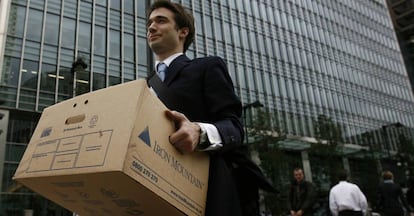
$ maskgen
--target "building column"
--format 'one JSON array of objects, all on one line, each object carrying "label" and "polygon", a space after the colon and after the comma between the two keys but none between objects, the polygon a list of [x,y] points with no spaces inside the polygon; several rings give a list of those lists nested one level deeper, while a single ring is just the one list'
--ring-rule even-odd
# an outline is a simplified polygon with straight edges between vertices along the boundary
[{"label": "building column", "polygon": [[350,166],[349,161],[347,157],[342,157],[343,165],[345,170],[347,170],[350,174],[351,169],[350,171]]},{"label": "building column", "polygon": [[305,175],[305,179],[310,182],[312,182],[312,175],[310,163],[308,152],[305,150],[303,151],[301,151],[301,155],[303,167],[303,170]]},{"label": "building column", "polygon": [[0,108],[0,189],[2,188],[3,174],[3,170],[5,158],[6,150],[6,145],[7,131],[8,127],[9,111],[7,110],[1,110]]},{"label": "building column", "polygon": [[[6,40],[7,36],[8,20],[10,12],[11,2],[11,0],[0,0],[0,65],[3,65],[4,60],[3,59],[5,51]],[[0,78],[2,74],[2,67],[0,67]]]}]

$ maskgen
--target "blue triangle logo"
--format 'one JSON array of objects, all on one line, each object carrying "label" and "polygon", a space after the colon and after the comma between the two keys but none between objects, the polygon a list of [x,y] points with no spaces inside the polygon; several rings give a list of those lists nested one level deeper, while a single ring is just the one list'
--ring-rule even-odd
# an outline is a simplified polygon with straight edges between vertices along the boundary
[{"label": "blue triangle logo", "polygon": [[151,143],[150,138],[148,125],[138,136],[144,143],[150,147],[151,147]]}]

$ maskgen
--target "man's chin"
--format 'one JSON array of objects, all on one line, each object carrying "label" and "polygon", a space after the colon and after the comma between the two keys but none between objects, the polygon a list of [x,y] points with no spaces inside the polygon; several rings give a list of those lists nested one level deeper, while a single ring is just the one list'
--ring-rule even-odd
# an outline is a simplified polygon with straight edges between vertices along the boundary
[{"label": "man's chin", "polygon": [[156,54],[161,53],[165,50],[165,46],[160,45],[162,44],[156,43],[150,43],[149,46],[154,53]]},{"label": "man's chin", "polygon": [[153,49],[154,53],[155,51],[161,48],[161,44],[157,42],[154,40],[148,43],[148,44],[152,51]]}]

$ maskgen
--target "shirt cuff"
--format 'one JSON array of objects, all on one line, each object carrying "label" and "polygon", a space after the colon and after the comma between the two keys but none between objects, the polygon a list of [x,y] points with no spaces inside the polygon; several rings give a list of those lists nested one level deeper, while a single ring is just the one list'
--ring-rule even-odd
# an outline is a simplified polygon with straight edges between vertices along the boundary
[{"label": "shirt cuff", "polygon": [[219,133],[217,128],[212,124],[206,123],[197,123],[200,127],[201,128],[207,132],[207,138],[210,144],[208,147],[201,149],[197,149],[197,151],[210,151],[219,149],[223,146],[222,144],[222,140]]}]

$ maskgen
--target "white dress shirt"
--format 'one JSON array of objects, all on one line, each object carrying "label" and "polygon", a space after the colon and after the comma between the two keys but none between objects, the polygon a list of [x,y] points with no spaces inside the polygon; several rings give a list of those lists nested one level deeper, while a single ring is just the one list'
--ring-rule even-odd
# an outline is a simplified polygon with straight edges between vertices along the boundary
[{"label": "white dress shirt", "polygon": [[341,181],[330,190],[329,199],[329,206],[333,216],[337,216],[339,212],[345,210],[362,211],[365,216],[368,207],[366,197],[362,192],[356,184],[350,183],[346,181]]},{"label": "white dress shirt", "polygon": [[[205,123],[201,123],[197,122],[197,124],[207,132],[207,137],[211,145],[206,148],[202,149],[197,149],[197,151],[209,151],[218,149],[222,147],[222,140],[219,134],[218,130],[213,124]],[[168,68],[170,64],[171,64],[173,60],[182,55],[184,54],[182,53],[177,53],[170,56],[162,61],[158,61],[158,59],[155,63],[155,68],[161,62],[163,62]]]}]

